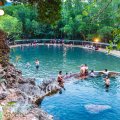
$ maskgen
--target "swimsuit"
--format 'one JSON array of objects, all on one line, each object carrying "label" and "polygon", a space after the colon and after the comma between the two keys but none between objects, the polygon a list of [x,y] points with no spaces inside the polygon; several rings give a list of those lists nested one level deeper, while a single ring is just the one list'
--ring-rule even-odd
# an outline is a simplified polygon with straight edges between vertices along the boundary
[{"label": "swimsuit", "polygon": [[57,81],[60,83],[62,83],[62,76],[58,75]]},{"label": "swimsuit", "polygon": [[40,68],[39,67],[39,65],[36,65],[36,69]]},{"label": "swimsuit", "polygon": [[106,88],[107,88],[111,85],[108,84],[106,84]]}]

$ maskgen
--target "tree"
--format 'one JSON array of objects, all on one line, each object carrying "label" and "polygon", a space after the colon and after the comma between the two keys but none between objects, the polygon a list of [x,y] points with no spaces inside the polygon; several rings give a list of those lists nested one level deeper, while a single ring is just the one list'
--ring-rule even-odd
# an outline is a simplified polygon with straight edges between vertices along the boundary
[{"label": "tree", "polygon": [[28,3],[32,5],[36,8],[37,8],[38,12],[38,19],[43,22],[49,24],[55,24],[61,17],[61,9],[62,1],[60,0],[14,0],[12,1],[16,4],[24,3],[25,4],[27,3],[28,5]]},{"label": "tree", "polygon": [[11,35],[16,38],[20,36],[22,27],[21,21],[20,23],[19,20],[17,18],[7,15],[6,15],[1,17],[0,21],[1,25],[0,23],[0,29],[5,31],[8,35]]}]

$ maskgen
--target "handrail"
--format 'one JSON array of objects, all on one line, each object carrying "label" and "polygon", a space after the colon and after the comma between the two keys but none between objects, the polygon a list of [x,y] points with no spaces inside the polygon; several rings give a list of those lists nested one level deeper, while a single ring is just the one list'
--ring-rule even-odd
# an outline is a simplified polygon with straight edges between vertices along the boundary
[{"label": "handrail", "polygon": [[25,44],[34,42],[41,43],[50,43],[52,41],[56,41],[56,43],[58,43],[64,41],[64,43],[73,44],[77,45],[90,44],[95,44],[99,46],[100,45],[107,46],[111,45],[108,43],[104,43],[100,42],[98,43],[90,41],[77,40],[73,40],[61,39],[24,39],[20,40],[16,40],[15,43],[18,44]]}]

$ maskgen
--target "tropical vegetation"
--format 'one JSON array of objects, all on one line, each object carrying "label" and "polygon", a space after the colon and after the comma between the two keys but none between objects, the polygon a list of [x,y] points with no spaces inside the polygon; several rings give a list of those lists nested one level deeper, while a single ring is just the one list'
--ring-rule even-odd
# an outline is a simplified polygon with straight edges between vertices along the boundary
[{"label": "tropical vegetation", "polygon": [[68,39],[75,39],[86,40],[90,41],[97,37],[98,38],[103,42],[110,42],[111,46],[117,43],[119,49],[120,47],[120,1],[118,0],[103,0],[105,1],[98,0],[100,1],[92,0],[40,0],[36,1],[28,0],[28,2],[24,2],[21,0],[15,0],[14,4],[9,6],[4,6],[3,8],[5,12],[4,16],[0,17],[0,29],[6,31],[11,39],[36,38],[47,38],[52,39],[56,38],[63,39],[61,38]]}]

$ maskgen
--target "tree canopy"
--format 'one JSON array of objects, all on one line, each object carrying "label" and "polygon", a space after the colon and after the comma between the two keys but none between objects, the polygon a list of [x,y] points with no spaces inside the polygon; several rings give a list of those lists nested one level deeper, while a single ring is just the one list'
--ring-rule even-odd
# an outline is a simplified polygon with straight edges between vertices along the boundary
[{"label": "tree canopy", "polygon": [[[4,15],[2,19],[9,17],[10,18],[9,22],[13,24],[13,30],[12,28],[10,32],[6,30],[10,28],[8,27],[10,26],[2,27],[6,25],[2,25],[1,29],[2,29],[8,32],[18,38],[18,36],[21,38],[64,38],[71,39],[92,40],[97,37],[98,38],[103,42],[109,42],[112,44],[117,44],[119,47],[120,41],[120,9],[120,1],[118,0],[105,0],[101,2],[101,0],[98,1],[94,0],[87,0],[89,1],[85,2],[82,0],[26,0],[28,1],[20,0],[14,0],[14,4],[10,6],[5,6],[4,9],[6,14]],[[16,34],[15,36],[15,31],[13,32],[14,29],[16,29]],[[2,23],[5,24],[5,22]],[[19,26],[19,28],[16,27]],[[22,32],[17,32],[20,31]]]}]

